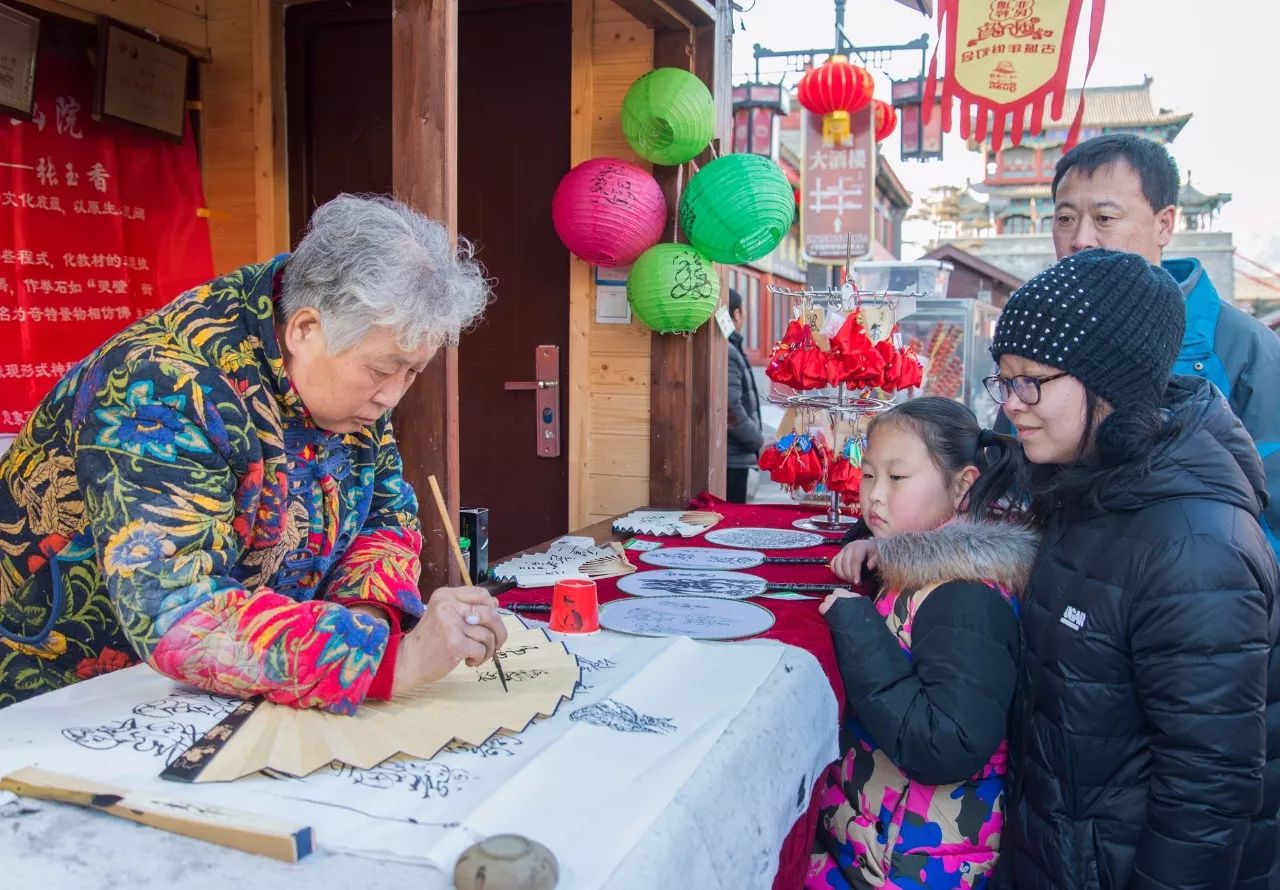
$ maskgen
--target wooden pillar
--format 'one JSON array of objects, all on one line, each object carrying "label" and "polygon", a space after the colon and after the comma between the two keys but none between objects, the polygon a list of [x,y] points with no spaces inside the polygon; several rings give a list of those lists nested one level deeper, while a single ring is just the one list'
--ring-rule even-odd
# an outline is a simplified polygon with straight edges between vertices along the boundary
[{"label": "wooden pillar", "polygon": [[[706,489],[723,496],[725,490],[727,371],[727,343],[714,319],[692,335],[652,335],[651,398],[650,503],[655,506],[683,507],[691,497]],[[677,67],[694,70],[717,98],[716,139],[725,145],[730,122],[732,7],[727,0],[719,0],[717,22],[694,29],[655,29],[654,67]],[[681,177],[677,168],[658,167],[654,170],[675,218]],[[727,303],[726,271],[720,266],[721,304]],[[700,166],[714,157],[709,150],[696,160]],[[663,240],[671,240],[674,233],[670,221]]]},{"label": "wooden pillar", "polygon": [[[444,223],[457,235],[457,60],[458,0],[393,0],[392,39],[392,94],[393,186],[398,198],[428,216]],[[407,481],[417,490],[424,537],[422,586],[424,593],[443,583],[459,583],[445,534],[436,513],[426,479],[433,474],[438,478],[455,525],[459,505],[458,360],[455,348],[443,348],[403,399],[394,416]]]}]

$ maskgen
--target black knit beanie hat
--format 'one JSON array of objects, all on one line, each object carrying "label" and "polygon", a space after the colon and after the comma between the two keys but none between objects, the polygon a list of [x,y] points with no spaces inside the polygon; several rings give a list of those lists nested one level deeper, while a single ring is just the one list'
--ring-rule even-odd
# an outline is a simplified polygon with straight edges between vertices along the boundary
[{"label": "black knit beanie hat", "polygon": [[991,352],[997,363],[1003,355],[1016,355],[1068,372],[1113,407],[1114,413],[1098,428],[1099,456],[1111,464],[1142,456],[1143,429],[1149,429],[1160,408],[1181,345],[1185,324],[1185,306],[1181,289],[1167,272],[1135,254],[1093,248],[1066,258],[1032,278],[1012,294],[998,321]]}]

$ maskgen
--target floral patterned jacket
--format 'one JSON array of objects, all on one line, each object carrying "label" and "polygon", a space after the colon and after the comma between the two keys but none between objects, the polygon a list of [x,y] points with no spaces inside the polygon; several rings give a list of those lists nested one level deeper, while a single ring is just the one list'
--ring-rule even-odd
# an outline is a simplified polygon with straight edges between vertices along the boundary
[{"label": "floral patterned jacket", "polygon": [[[273,327],[274,300],[287,256],[269,263],[249,266],[192,290],[117,335],[69,371],[39,406],[0,463],[0,707],[143,659],[168,676],[210,691],[351,714],[366,696],[388,696],[402,621],[422,615],[418,583],[421,538],[414,492],[404,479],[389,416],[353,435],[332,435],[316,427],[286,375]],[[371,603],[387,614],[386,624],[346,606]]]}]

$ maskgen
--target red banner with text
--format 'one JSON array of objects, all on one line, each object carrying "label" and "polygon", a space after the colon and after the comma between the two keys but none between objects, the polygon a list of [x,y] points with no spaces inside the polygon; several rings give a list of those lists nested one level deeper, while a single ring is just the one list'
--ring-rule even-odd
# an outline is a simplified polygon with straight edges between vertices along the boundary
[{"label": "red banner with text", "polygon": [[38,61],[33,121],[0,120],[0,435],[17,433],[35,406],[65,372],[112,335],[194,285],[213,277],[208,224],[196,214],[205,204],[191,128],[181,146],[111,120],[95,121],[90,116],[95,75],[90,64],[46,52]]},{"label": "red banner with text", "polygon": [[[930,64],[925,100],[926,122],[934,109],[934,98],[941,92],[942,130],[952,131],[953,99],[959,106],[960,136],[980,143],[988,140],[998,152],[1006,135],[1017,145],[1025,132],[1041,133],[1047,104],[1051,121],[1062,119],[1077,27],[1086,4],[1091,8],[1085,80],[1097,54],[1106,0],[938,0],[939,45]],[[1078,137],[1084,107],[1083,94],[1065,146],[1069,149]],[[942,76],[938,74],[939,54],[944,58]]]}]

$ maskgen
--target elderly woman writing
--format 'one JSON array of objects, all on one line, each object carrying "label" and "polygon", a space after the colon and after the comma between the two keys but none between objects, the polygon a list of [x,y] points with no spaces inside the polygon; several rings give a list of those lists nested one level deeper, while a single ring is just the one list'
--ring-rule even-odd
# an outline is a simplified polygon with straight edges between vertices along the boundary
[{"label": "elderly woman writing", "polygon": [[442,344],[452,343],[481,313],[489,294],[481,267],[452,247],[446,228],[391,200],[342,196],[318,209],[296,253],[241,269],[193,290],[117,335],[73,368],[41,403],[0,465],[0,707],[142,659],[167,676],[210,691],[351,714],[366,697],[381,698],[439,679],[463,660],[480,664],[506,639],[491,596],[477,588],[436,589],[425,612],[418,585],[421,540],[414,492],[404,479],[389,414]]}]

